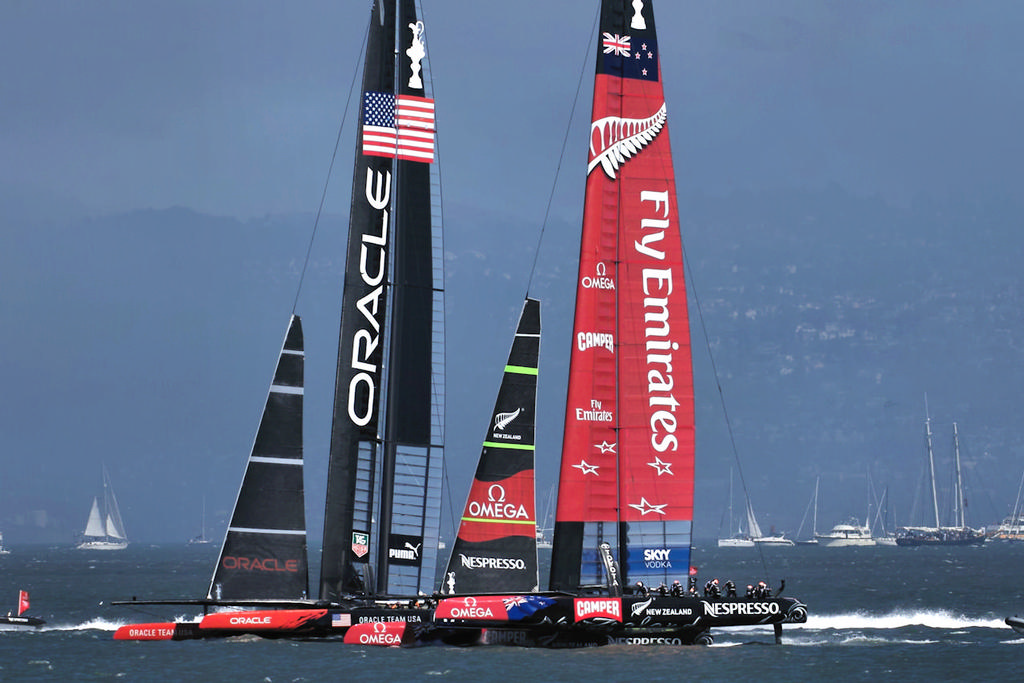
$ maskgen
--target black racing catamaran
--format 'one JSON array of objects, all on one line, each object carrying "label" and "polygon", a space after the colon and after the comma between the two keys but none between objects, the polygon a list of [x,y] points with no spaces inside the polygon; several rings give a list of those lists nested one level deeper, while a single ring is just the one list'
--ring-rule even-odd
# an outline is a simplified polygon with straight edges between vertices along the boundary
[{"label": "black racing catamaran", "polygon": [[187,601],[145,601],[149,604],[195,604],[222,609],[195,622],[130,625],[117,630],[118,639],[180,639],[248,632],[276,636],[339,636],[363,644],[397,644],[407,637],[405,625],[429,622],[431,611],[417,604],[421,595],[433,593],[439,531],[444,428],[443,269],[440,210],[431,200],[439,191],[435,168],[435,117],[425,45],[425,30],[414,0],[374,0],[368,24],[345,273],[318,599],[309,598],[302,479],[302,380],[301,331],[294,315],[225,542],[206,599]]}]

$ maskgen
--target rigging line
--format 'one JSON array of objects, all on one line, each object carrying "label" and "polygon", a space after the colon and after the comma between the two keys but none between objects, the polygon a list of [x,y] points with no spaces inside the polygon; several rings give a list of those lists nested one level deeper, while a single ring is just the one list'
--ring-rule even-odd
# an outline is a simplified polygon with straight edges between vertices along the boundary
[{"label": "rigging line", "polygon": [[[354,70],[341,122],[338,129],[336,139],[311,233],[293,304],[292,315],[295,315],[299,298],[310,261],[313,246],[325,205],[327,193],[341,141],[344,128],[352,102],[352,96],[355,88],[356,78],[360,71],[358,66],[359,61],[358,56],[355,62],[357,66]],[[373,13],[371,8],[370,19],[367,23],[362,42],[357,56],[365,53],[370,25],[369,21],[372,21]]]},{"label": "rigging line", "polygon": [[[715,380],[734,458],[741,482],[748,513],[751,509],[749,494],[741,466],[734,432],[728,412],[720,377],[711,346],[700,298],[697,292],[694,275],[689,260],[686,256],[686,250],[682,235],[680,235],[681,244],[683,244],[683,261],[687,276],[689,289],[693,296],[703,337]],[[764,573],[767,579],[768,569],[763,549],[760,543],[755,543]]]},{"label": "rigging line", "polygon": [[600,17],[600,5],[594,18],[594,22],[586,44],[586,48],[582,65],[579,71],[580,75],[566,127],[555,173],[545,210],[528,281],[526,296],[528,297],[531,289],[544,236],[548,223],[558,179],[561,175],[561,170],[570,136],[570,132],[586,75],[586,64],[592,53],[592,44],[598,34],[598,29]]}]

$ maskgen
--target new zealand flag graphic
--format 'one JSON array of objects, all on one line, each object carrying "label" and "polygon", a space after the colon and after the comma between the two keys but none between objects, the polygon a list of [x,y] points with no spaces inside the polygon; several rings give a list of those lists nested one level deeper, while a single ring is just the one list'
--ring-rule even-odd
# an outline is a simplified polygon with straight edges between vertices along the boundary
[{"label": "new zealand flag graphic", "polygon": [[517,596],[513,598],[506,598],[503,600],[510,621],[516,621],[524,619],[532,615],[539,610],[549,606],[556,602],[554,599],[541,596],[531,595]]},{"label": "new zealand flag graphic", "polygon": [[658,82],[658,60],[657,41],[649,32],[643,31],[637,34],[625,35],[608,32],[602,32],[599,54],[598,73],[626,78]]}]

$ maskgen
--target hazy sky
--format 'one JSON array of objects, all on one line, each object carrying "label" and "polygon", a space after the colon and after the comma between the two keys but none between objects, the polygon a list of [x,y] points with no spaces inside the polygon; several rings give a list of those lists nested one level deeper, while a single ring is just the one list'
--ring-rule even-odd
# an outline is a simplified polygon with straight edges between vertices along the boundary
[{"label": "hazy sky", "polygon": [[[360,56],[369,2],[362,0],[114,0],[72,1],[5,0],[0,9],[0,253],[0,265],[26,265],[8,241],[14,216],[30,215],[64,220],[170,206],[234,219],[316,211]],[[679,190],[726,194],[739,188],[757,191],[830,186],[903,204],[919,195],[985,198],[1019,193],[1024,97],[1020,73],[1024,60],[1024,4],[1013,1],[657,0],[656,13]],[[524,232],[508,240],[533,244],[551,189],[577,85],[584,80],[552,216],[578,225],[583,151],[593,65],[590,51],[597,0],[423,1],[427,44],[436,100],[445,202],[465,215],[502,213],[518,216]],[[65,349],[84,343],[52,321],[36,324],[47,305],[42,290],[72,302],[61,282],[86,301],[77,315],[96,317],[88,342],[99,343],[110,325],[127,348],[140,343],[138,315],[173,340],[209,352],[211,370],[242,362],[226,344],[251,323],[235,311],[195,332],[181,300],[219,284],[229,292],[263,286],[251,264],[273,271],[254,247],[244,281],[219,282],[198,268],[220,251],[197,255],[165,234],[159,242],[124,246],[136,282],[144,282],[149,255],[181,258],[180,280],[113,317],[79,290],[117,284],[85,255],[55,248],[41,255],[37,289],[0,291],[9,329],[0,328],[0,370],[29,362],[14,360],[28,342],[36,362],[71,376],[77,357]],[[76,425],[75,416],[53,416],[41,390],[36,403],[19,399],[16,427],[29,433]],[[347,216],[353,129],[346,127],[328,196],[327,211]],[[191,399],[189,377],[147,378],[165,397]],[[274,318],[265,330],[251,329],[254,342],[275,353],[286,320]],[[103,360],[134,380],[164,359]],[[183,433],[165,425],[151,432],[155,452],[172,451]],[[261,366],[248,392],[257,410],[271,369]],[[250,412],[229,428],[245,443],[255,429]],[[18,334],[16,312],[35,311],[29,337]],[[502,361],[508,345],[503,336],[493,355]],[[20,383],[23,374],[12,371],[1,382]],[[125,397],[126,406],[142,409],[146,402]],[[241,473],[234,460],[219,470]],[[89,424],[99,442],[103,425]],[[0,444],[6,467],[13,456]],[[96,376],[75,379],[87,388]],[[496,304],[518,311],[518,301]],[[307,335],[323,323],[306,322]],[[305,243],[292,242],[298,258]]]},{"label": "hazy sky", "polygon": [[[244,216],[315,209],[358,57],[367,1],[50,1],[11,0],[0,4],[0,57],[7,66],[0,87],[0,183],[7,189],[74,200],[99,211],[184,206],[217,214]],[[1014,188],[1024,147],[1018,131],[1024,108],[1020,77],[1024,6],[1012,1],[955,2],[920,0],[866,2],[778,1],[663,2],[656,5],[681,186],[719,190],[827,183],[901,199],[916,193]],[[489,2],[438,1],[425,3],[446,183],[456,200],[505,203],[515,196],[545,197],[580,71],[596,10],[592,0]]]}]

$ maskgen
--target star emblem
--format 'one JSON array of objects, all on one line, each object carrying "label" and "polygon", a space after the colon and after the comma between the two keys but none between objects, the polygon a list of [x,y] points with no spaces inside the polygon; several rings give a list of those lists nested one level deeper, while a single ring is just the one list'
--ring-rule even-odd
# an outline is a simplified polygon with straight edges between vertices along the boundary
[{"label": "star emblem", "polygon": [[596,444],[595,448],[599,448],[602,454],[610,452],[615,453],[615,449],[617,444],[613,443],[609,444],[606,440],[600,444]]},{"label": "star emblem", "polygon": [[629,504],[629,506],[635,508],[644,516],[649,513],[654,512],[663,515],[667,514],[664,509],[668,504],[663,504],[657,505],[647,502],[643,496],[639,504]]},{"label": "star emblem", "polygon": [[657,470],[657,474],[660,476],[664,474],[675,475],[671,470],[672,464],[673,463],[661,461],[659,457],[656,455],[655,462],[646,463]]},{"label": "star emblem", "polygon": [[574,468],[580,469],[583,475],[592,474],[599,477],[598,470],[598,466],[589,464],[584,460],[581,460],[580,464],[573,465]]}]

